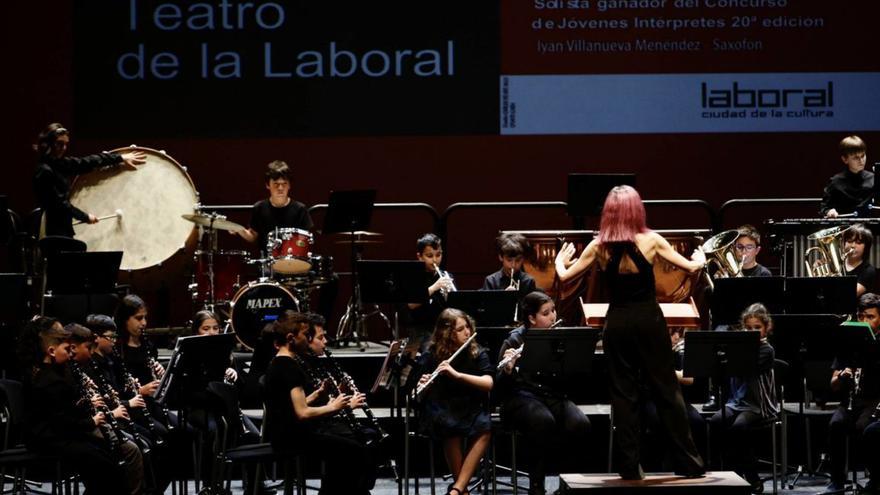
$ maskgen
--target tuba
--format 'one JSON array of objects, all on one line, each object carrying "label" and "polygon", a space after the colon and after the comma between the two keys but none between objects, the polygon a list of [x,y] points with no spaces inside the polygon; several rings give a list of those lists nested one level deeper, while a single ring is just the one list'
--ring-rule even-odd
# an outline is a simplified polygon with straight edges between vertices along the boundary
[{"label": "tuba", "polygon": [[[741,233],[737,230],[727,230],[713,236],[703,243],[701,247],[707,259],[706,267],[713,263],[717,266],[718,270],[715,274],[716,278],[739,277],[743,277],[742,272],[743,260],[737,256],[734,249],[734,245]],[[708,278],[710,287],[713,285],[709,276]]]},{"label": "tuba", "polygon": [[808,277],[844,276],[845,272],[845,260],[853,250],[843,251],[843,235],[850,227],[835,226],[817,231],[809,235],[807,239],[816,243],[818,245],[805,250],[804,259],[806,266],[806,273]]}]

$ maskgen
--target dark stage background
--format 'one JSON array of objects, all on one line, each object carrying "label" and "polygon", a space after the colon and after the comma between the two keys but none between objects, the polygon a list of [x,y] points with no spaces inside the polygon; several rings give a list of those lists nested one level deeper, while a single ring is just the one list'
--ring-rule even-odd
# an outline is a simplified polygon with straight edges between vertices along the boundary
[{"label": "dark stage background", "polygon": [[[780,6],[721,8],[722,1],[642,2],[663,7],[623,8],[635,2],[566,2],[536,1],[347,3],[306,1],[216,2],[94,0],[90,1],[14,2],[4,7],[3,25],[5,68],[2,193],[9,196],[10,207],[24,216],[34,207],[31,180],[34,157],[30,147],[40,129],[49,122],[62,121],[72,132],[71,154],[82,155],[132,144],[165,150],[186,167],[204,204],[249,204],[266,196],[262,176],[266,162],[281,158],[294,166],[293,196],[308,205],[326,202],[330,190],[376,188],[379,202],[427,202],[440,212],[454,202],[565,200],[566,176],[572,172],[635,172],[644,199],[699,198],[717,207],[730,198],[818,197],[827,178],[842,169],[835,145],[845,134],[858,133],[869,143],[869,165],[880,134],[876,77],[880,70],[875,27],[880,8],[873,0],[837,2],[774,2]],[[731,80],[710,77],[731,74],[747,91],[826,88],[826,81],[835,81],[835,100],[817,105],[835,116],[781,117],[778,127],[748,115],[727,128],[695,111],[662,121],[668,97],[640,96],[641,81],[627,76],[675,75],[682,107],[701,104],[698,78],[705,76],[711,88],[733,91]],[[477,287],[483,275],[494,271],[493,237],[499,229],[570,227],[564,212],[550,209],[458,213],[449,224],[447,269],[456,276],[459,288]],[[366,258],[405,259],[413,257],[415,237],[432,227],[426,214],[377,212],[372,230],[385,233],[385,243],[366,248]],[[189,316],[185,269],[152,273],[168,291],[159,300],[151,293],[155,325],[181,325]],[[564,79],[572,76],[619,75],[618,88],[633,84],[632,101],[610,101],[627,112],[578,106],[605,98],[591,91],[593,79]],[[656,228],[709,228],[708,218],[698,210],[651,210],[648,221]],[[507,77],[516,85],[518,99],[540,101],[545,113],[518,110],[523,127],[511,127],[502,82]],[[316,252],[334,255],[338,272],[349,270],[345,248],[319,236]],[[732,213],[729,227],[745,221],[759,223],[776,213],[758,208]],[[808,105],[795,98],[782,110],[800,112]],[[242,248],[237,239],[224,234],[221,247]],[[348,281],[344,276],[337,306],[345,302]],[[785,214],[812,216],[813,207]],[[208,65],[202,63],[202,43],[208,47]],[[139,46],[143,45],[143,79],[140,75]],[[619,130],[620,121],[642,131]],[[247,214],[230,214],[235,221],[246,222]],[[683,26],[672,22],[683,18],[697,24]],[[151,57],[166,52],[151,70]],[[267,46],[271,46],[271,71],[267,66]],[[243,18],[232,15],[246,3]]]}]

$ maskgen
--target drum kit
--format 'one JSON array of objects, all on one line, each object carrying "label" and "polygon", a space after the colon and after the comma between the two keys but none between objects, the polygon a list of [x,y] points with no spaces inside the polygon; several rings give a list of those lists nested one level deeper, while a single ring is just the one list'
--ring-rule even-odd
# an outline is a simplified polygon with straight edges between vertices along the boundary
[{"label": "drum kit", "polygon": [[[217,249],[217,231],[242,231],[244,227],[215,212],[204,211],[199,202],[199,195],[185,167],[163,151],[133,145],[113,150],[118,153],[140,151],[146,155],[146,161],[135,170],[120,168],[101,169],[79,176],[71,187],[71,202],[84,210],[107,216],[106,220],[94,225],[75,225],[76,238],[86,242],[89,251],[122,251],[121,271],[158,274],[164,279],[166,270],[179,269],[174,255],[188,251],[194,247],[192,280],[188,288],[194,304],[227,316],[232,329],[245,347],[252,349],[264,326],[278,318],[284,310],[308,311],[312,292],[336,279],[332,256],[314,254],[311,250],[314,240],[310,232],[294,228],[278,228],[268,234],[265,258],[252,258],[247,251]],[[343,239],[335,242],[356,245],[377,243],[376,234],[369,232],[347,232]],[[144,225],[150,225],[150,235],[145,235]],[[198,238],[195,225],[202,231]]]},{"label": "drum kit", "polygon": [[[247,251],[223,250],[217,248],[217,230],[234,232],[246,229],[216,213],[199,212],[195,214],[184,214],[183,218],[201,227],[203,231],[201,248],[194,253],[194,273],[189,289],[195,303],[213,311],[224,313],[243,346],[253,349],[263,327],[277,319],[285,310],[308,311],[312,292],[335,279],[332,256],[312,254],[313,235],[305,230],[294,228],[277,228],[268,234],[265,258],[251,258]],[[257,274],[251,267],[258,266]]]}]

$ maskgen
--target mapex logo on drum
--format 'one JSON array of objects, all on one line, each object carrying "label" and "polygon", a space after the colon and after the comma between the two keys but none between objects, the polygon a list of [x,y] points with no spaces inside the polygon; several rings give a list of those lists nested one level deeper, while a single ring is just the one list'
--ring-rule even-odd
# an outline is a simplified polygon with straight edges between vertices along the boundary
[{"label": "mapex logo on drum", "polygon": [[246,308],[251,309],[281,308],[281,298],[266,298],[262,299],[247,300]]}]

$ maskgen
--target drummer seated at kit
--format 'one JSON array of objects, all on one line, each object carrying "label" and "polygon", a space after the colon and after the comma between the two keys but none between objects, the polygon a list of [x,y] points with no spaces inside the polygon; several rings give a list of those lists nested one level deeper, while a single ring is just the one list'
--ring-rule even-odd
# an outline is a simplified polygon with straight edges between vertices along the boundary
[{"label": "drummer seated at kit", "polygon": [[269,163],[265,175],[265,186],[269,193],[269,198],[255,203],[252,209],[250,227],[233,233],[252,243],[256,242],[261,249],[266,249],[269,233],[278,228],[296,228],[311,231],[314,225],[307,208],[303,203],[294,200],[290,197],[291,169],[284,161],[276,160]]},{"label": "drummer seated at kit", "polygon": [[519,300],[536,289],[536,284],[534,279],[522,269],[525,254],[530,248],[527,238],[520,234],[504,233],[496,238],[496,245],[498,258],[501,263],[501,269],[485,277],[481,290],[517,290]]},{"label": "drummer seated at kit", "polygon": [[865,259],[871,248],[874,234],[862,224],[855,224],[844,232],[843,236],[845,259],[845,275],[857,277],[857,296],[861,296],[867,292],[874,292],[877,277],[875,268]]},{"label": "drummer seated at kit", "polygon": [[772,276],[770,270],[757,262],[757,256],[761,250],[760,242],[761,238],[760,234],[754,226],[747,224],[737,228],[740,235],[735,242],[734,248],[742,263],[742,274],[746,277],[767,277]]},{"label": "drummer seated at kit", "polygon": [[835,218],[844,214],[855,214],[855,216],[866,216],[873,199],[874,173],[866,170],[866,145],[860,137],[854,135],[845,137],[839,144],[840,157],[847,169],[831,177],[823,192],[823,196],[820,208],[820,215],[827,218]]}]

